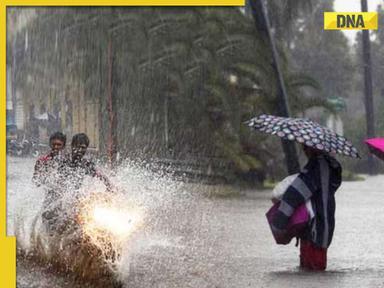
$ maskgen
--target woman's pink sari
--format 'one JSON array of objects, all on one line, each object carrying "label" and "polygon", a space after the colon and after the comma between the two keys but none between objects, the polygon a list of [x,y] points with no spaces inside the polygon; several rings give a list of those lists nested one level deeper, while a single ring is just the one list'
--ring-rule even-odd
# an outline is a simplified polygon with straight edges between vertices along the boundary
[{"label": "woman's pink sari", "polygon": [[284,233],[280,233],[274,230],[271,225],[273,219],[278,209],[280,202],[276,202],[270,209],[266,214],[267,220],[270,226],[272,233],[277,244],[288,244],[292,238],[300,236],[303,231],[308,224],[310,219],[310,215],[305,204],[300,205],[294,212],[290,219],[288,223],[287,228]]}]

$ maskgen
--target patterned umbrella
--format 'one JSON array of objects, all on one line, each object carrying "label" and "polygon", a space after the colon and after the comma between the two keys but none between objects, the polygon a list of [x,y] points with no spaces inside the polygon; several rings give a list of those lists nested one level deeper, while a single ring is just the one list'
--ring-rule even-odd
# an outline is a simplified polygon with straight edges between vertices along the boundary
[{"label": "patterned umbrella", "polygon": [[365,142],[368,146],[372,154],[376,155],[376,156],[382,160],[384,160],[384,138],[372,138],[374,139],[369,139],[365,140]]},{"label": "patterned umbrella", "polygon": [[248,126],[265,133],[278,136],[284,139],[294,141],[316,149],[330,153],[336,153],[355,158],[360,158],[357,149],[345,138],[326,128],[308,119],[300,118],[289,118],[263,114],[246,122]]}]

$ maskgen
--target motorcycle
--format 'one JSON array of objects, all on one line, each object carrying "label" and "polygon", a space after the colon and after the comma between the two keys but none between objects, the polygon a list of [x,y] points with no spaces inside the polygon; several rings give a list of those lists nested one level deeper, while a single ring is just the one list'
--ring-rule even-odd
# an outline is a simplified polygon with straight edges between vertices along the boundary
[{"label": "motorcycle", "polygon": [[121,258],[121,252],[123,248],[123,244],[137,231],[143,222],[144,216],[143,211],[117,195],[103,192],[104,193],[93,193],[75,200],[70,213],[62,213],[59,217],[67,217],[61,221],[63,229],[56,229],[49,234],[48,249],[54,256],[50,261],[52,265],[63,271],[71,271],[82,280],[93,283],[94,282],[101,285],[100,287],[120,287],[114,273],[116,266]]},{"label": "motorcycle", "polygon": [[36,139],[32,138],[31,138],[29,142],[30,142],[30,148],[29,155],[30,155],[36,158],[37,157],[41,154],[42,151],[46,151],[49,149],[48,145],[41,143]]},{"label": "motorcycle", "polygon": [[[135,206],[115,194],[101,192],[88,195],[75,200],[77,202],[64,212],[63,206],[70,206],[67,204],[60,207],[61,212],[55,213],[53,209],[50,215],[45,211],[42,216],[46,218],[45,224],[47,229],[51,235],[65,235],[76,242],[93,248],[103,255],[104,258],[114,262],[119,258],[123,243],[133,235],[143,222],[144,216],[143,210]],[[55,222],[59,224],[55,226],[51,224]]]},{"label": "motorcycle", "polygon": [[25,156],[30,156],[37,157],[40,155],[41,151],[47,150],[47,145],[41,144],[36,140],[33,139],[29,140],[25,138],[21,139],[23,140],[11,139],[7,140],[7,154],[14,156],[22,157]]},{"label": "motorcycle", "polygon": [[14,139],[10,139],[12,140],[7,141],[7,154],[11,155],[12,156],[22,156],[23,154],[23,148],[22,144],[18,141]]}]

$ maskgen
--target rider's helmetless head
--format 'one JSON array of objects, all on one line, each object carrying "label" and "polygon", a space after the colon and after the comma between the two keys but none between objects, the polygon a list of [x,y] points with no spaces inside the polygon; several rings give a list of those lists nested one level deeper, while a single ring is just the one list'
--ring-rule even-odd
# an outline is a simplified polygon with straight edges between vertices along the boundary
[{"label": "rider's helmetless head", "polygon": [[84,133],[80,133],[73,136],[71,144],[72,155],[72,159],[76,160],[80,160],[84,156],[89,145],[89,140],[88,136]]},{"label": "rider's helmetless head", "polygon": [[49,143],[51,149],[51,153],[55,154],[56,155],[62,150],[64,149],[66,142],[66,137],[63,133],[59,132],[56,132],[50,136]]}]

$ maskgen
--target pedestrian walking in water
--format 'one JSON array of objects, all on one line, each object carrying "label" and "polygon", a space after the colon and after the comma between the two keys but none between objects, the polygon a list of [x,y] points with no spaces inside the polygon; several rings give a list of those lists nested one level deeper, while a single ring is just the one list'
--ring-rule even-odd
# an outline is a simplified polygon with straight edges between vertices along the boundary
[{"label": "pedestrian walking in water", "polygon": [[313,270],[325,270],[327,263],[327,250],[332,241],[335,225],[335,193],[342,181],[342,171],[341,166],[337,160],[326,153],[303,145],[304,152],[309,160],[304,168],[288,188],[281,199],[279,207],[272,224],[277,233],[284,233],[289,220],[296,208],[310,199],[314,213],[314,217],[310,222],[306,229],[300,234],[300,267]]},{"label": "pedestrian walking in water", "polygon": [[297,236],[300,240],[300,267],[312,270],[325,270],[327,265],[327,250],[332,241],[335,225],[335,193],[341,184],[342,178],[342,169],[340,163],[330,155],[336,153],[355,158],[359,157],[357,150],[352,144],[343,137],[324,127],[308,119],[279,117],[270,115],[261,115],[246,122],[250,127],[262,132],[278,136],[283,139],[297,142],[301,144],[308,161],[304,167],[288,187],[277,204],[278,207],[269,223],[276,239],[287,239],[287,235],[291,235],[292,231],[289,231],[290,220],[299,207],[309,201],[311,205],[312,215],[303,229],[299,231]]}]

